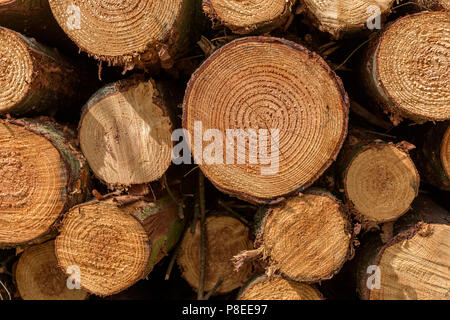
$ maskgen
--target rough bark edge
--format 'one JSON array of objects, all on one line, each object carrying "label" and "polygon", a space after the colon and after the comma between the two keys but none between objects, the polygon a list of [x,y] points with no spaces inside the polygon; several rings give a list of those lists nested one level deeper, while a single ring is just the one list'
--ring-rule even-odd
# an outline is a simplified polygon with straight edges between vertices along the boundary
[{"label": "rough bark edge", "polygon": [[402,21],[414,16],[441,14],[442,10],[438,12],[420,12],[404,16],[392,22],[381,31],[370,43],[364,55],[363,62],[363,80],[369,95],[374,99],[374,103],[383,113],[388,114],[392,123],[396,126],[406,118],[407,118],[419,124],[429,121],[444,121],[448,119],[444,118],[440,119],[426,117],[407,110],[403,110],[387,90],[380,77],[378,65],[379,52],[380,46],[385,34],[391,30],[394,26]]},{"label": "rough bark edge", "polygon": [[[251,42],[256,42],[282,44],[307,55],[308,59],[313,60],[326,71],[335,84],[336,88],[340,94],[342,110],[344,119],[341,137],[337,144],[335,149],[325,163],[309,181],[293,191],[277,197],[267,198],[261,198],[222,187],[211,180],[206,173],[202,170],[204,174],[213,185],[220,191],[242,200],[257,204],[266,204],[271,205],[279,203],[285,200],[286,198],[300,194],[314,183],[336,159],[341,149],[348,132],[349,112],[350,102],[347,94],[344,88],[342,81],[319,55],[294,42],[281,38],[258,36],[251,36],[238,39],[231,42],[222,47],[217,50],[203,62],[201,66],[193,73],[187,85],[186,92],[184,97],[183,106],[182,125],[185,130],[187,127],[188,105],[188,100],[195,82],[201,73],[213,62],[216,57],[230,49],[242,43]],[[192,150],[192,146],[188,147]]]},{"label": "rough bark edge", "polygon": [[20,126],[36,135],[44,138],[49,141],[60,154],[60,156],[65,166],[67,180],[64,204],[59,216],[46,232],[30,240],[23,243],[1,243],[0,248],[24,247],[31,245],[39,244],[55,236],[66,211],[76,204],[84,201],[90,189],[90,182],[89,167],[86,160],[79,150],[75,146],[74,135],[73,131],[58,124],[48,117],[40,117],[33,119],[28,118],[16,119],[2,119],[1,122]]},{"label": "rough bark edge", "polygon": [[286,280],[299,283],[312,284],[333,278],[342,268],[346,262],[353,259],[355,254],[355,247],[359,245],[357,237],[360,231],[360,224],[353,225],[350,213],[348,211],[341,201],[329,192],[328,191],[316,188],[313,188],[308,190],[305,194],[321,196],[329,198],[339,205],[339,210],[346,223],[345,228],[345,232],[351,235],[348,245],[347,253],[343,260],[342,264],[325,276],[323,277],[319,277],[308,280],[296,280],[291,278],[278,270],[271,267],[273,263],[269,255],[264,248],[264,230],[268,219],[273,213],[274,207],[262,209],[258,212],[255,218],[255,240],[254,244],[255,250],[240,253],[234,259],[236,269],[248,261],[254,260],[258,260],[261,264],[265,265],[266,275],[270,277],[273,275],[279,275]]},{"label": "rough bark edge", "polygon": [[[84,119],[87,113],[97,104],[103,100],[122,93],[122,92],[127,91],[136,87],[141,83],[145,81],[144,77],[138,76],[110,83],[106,85],[93,94],[86,104],[82,108],[80,120],[78,126],[78,141],[80,141],[80,149],[81,147],[81,143],[80,134]],[[172,131],[174,126],[173,120],[170,116],[169,109],[163,99],[159,94],[159,90],[153,79],[150,79],[154,90],[154,93],[152,98],[153,104],[159,107],[163,111],[163,116],[171,118],[170,119]],[[110,190],[127,188],[135,184],[108,183],[96,175],[92,170],[95,177]],[[159,179],[164,175],[163,173]],[[151,180],[146,183],[152,182]],[[157,179],[153,181],[159,180]]]},{"label": "rough bark edge", "polygon": [[222,19],[220,17],[216,12],[210,0],[203,0],[203,10],[212,22],[213,30],[223,25],[230,29],[233,33],[242,35],[249,34],[254,32],[258,32],[263,33],[269,32],[285,24],[289,18],[292,13],[293,7],[297,0],[286,0],[284,9],[282,13],[275,19],[257,23],[245,26],[238,26],[228,23]]}]

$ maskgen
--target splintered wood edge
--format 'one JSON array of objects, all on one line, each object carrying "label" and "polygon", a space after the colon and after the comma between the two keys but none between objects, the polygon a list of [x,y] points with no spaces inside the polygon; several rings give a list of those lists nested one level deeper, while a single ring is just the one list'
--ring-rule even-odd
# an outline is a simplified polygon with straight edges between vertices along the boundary
[{"label": "splintered wood edge", "polygon": [[[285,203],[269,209],[264,216],[255,242],[263,252],[262,259],[268,263],[268,267],[266,271],[269,275],[278,274],[287,280],[309,284],[324,280],[330,279],[340,271],[346,261],[353,259],[354,253],[353,244],[356,236],[353,230],[349,214],[344,208],[341,202],[335,196],[328,192],[320,189],[313,189],[302,195],[288,199]],[[339,217],[343,222],[343,226],[342,230],[343,234],[342,240],[346,243],[342,248],[339,263],[334,263],[329,267],[327,272],[323,272],[319,275],[310,275],[297,278],[287,273],[285,269],[280,262],[273,258],[272,253],[273,248],[267,247],[267,230],[269,221],[277,210],[281,213],[283,208],[291,201],[300,200],[305,197],[325,198],[330,201],[336,206]],[[336,239],[337,234],[333,233],[330,239]],[[280,237],[273,241],[280,244]],[[333,262],[336,260],[333,255]],[[337,253],[333,252],[334,256]],[[318,266],[316,264],[314,268]]]},{"label": "splintered wood edge", "polygon": [[289,197],[298,195],[313,184],[335,160],[347,136],[349,111],[350,102],[341,79],[335,74],[324,60],[317,54],[294,42],[280,38],[260,36],[250,36],[235,40],[218,49],[202,63],[200,67],[193,73],[188,83],[185,94],[183,104],[182,125],[186,130],[188,123],[188,100],[193,88],[195,82],[202,72],[217,58],[228,50],[243,43],[254,42],[284,45],[303,54],[314,62],[327,73],[334,84],[339,95],[343,121],[341,134],[335,148],[330,154],[329,158],[310,180],[294,190],[278,196],[268,197],[260,197],[221,186],[212,179],[208,173],[202,170],[205,175],[214,186],[222,192],[238,198],[242,200],[257,204],[269,204],[271,205],[279,203]]}]

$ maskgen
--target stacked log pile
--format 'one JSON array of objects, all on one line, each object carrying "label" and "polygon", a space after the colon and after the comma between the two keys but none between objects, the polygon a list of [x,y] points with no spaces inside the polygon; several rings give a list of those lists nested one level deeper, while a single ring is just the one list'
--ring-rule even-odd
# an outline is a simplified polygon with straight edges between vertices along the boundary
[{"label": "stacked log pile", "polygon": [[153,298],[182,299],[295,300],[354,299],[450,299],[450,207],[450,1],[274,0],[255,1],[221,0],[138,0],[134,1],[50,0],[34,1],[0,0],[0,299],[63,300]]}]

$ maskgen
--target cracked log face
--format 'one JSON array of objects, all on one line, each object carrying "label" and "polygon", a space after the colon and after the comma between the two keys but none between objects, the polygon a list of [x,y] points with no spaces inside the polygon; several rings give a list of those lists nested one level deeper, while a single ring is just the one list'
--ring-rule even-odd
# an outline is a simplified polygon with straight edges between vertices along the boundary
[{"label": "cracked log face", "polygon": [[136,82],[125,80],[105,87],[96,93],[85,106],[79,126],[80,146],[92,170],[98,178],[109,186],[127,186],[146,183],[160,179],[171,163],[172,149],[172,125],[164,104],[157,96],[157,91],[150,82]]},{"label": "cracked log face", "polygon": [[261,241],[262,260],[267,259],[268,266],[267,270],[268,274],[277,273],[290,280],[309,283],[329,279],[337,273],[350,256],[352,234],[350,221],[340,204],[334,197],[327,193],[322,192],[290,198],[285,202],[269,210],[264,219],[260,235]]},{"label": "cracked log face", "polygon": [[372,58],[372,81],[378,82],[378,92],[387,104],[387,110],[395,114],[421,122],[428,120],[443,120],[450,119],[450,109],[449,105],[450,95],[450,12],[425,12],[397,19],[382,35]]},{"label": "cracked log face", "polygon": [[323,300],[323,297],[319,291],[313,286],[306,284],[289,281],[279,277],[273,277],[269,278],[265,276],[261,276],[249,282],[240,295],[238,300]]},{"label": "cracked log face", "polygon": [[231,0],[203,0],[203,10],[211,19],[215,20],[231,29],[234,33],[243,34],[249,33],[258,29],[263,29],[267,32],[285,22],[291,12],[292,6],[295,1],[291,0],[251,0],[247,1]]},{"label": "cracked log face", "polygon": [[[226,294],[243,285],[248,281],[252,274],[252,265],[246,265],[236,272],[231,260],[233,256],[244,250],[248,250],[252,248],[252,244],[249,238],[249,229],[238,220],[234,218],[226,216],[211,216],[206,219],[206,236],[207,240],[206,249],[206,262],[204,290],[207,292],[211,290],[220,279],[224,279],[222,283],[215,292],[215,294]],[[181,243],[177,262],[182,272],[183,278],[196,290],[198,290],[201,266],[200,261],[200,253],[201,249],[200,240],[200,224],[198,223],[194,234],[187,230]]]},{"label": "cracked log face", "polygon": [[341,33],[349,31],[367,28],[366,23],[372,17],[374,17],[375,12],[373,9],[379,9],[380,14],[385,14],[390,10],[395,0],[343,0],[339,1],[333,0],[304,0],[307,11],[313,16],[321,30],[330,33],[335,36],[339,36]]},{"label": "cracked log face", "polygon": [[[268,203],[282,200],[285,196],[295,194],[311,185],[334,160],[341,147],[347,131],[348,115],[348,98],[340,80],[319,56],[290,41],[267,37],[248,37],[231,42],[213,53],[193,75],[186,91],[183,108],[183,127],[189,131],[191,137],[201,137],[210,128],[223,137],[218,137],[222,144],[208,142],[198,143],[191,142],[191,150],[195,159],[208,179],[222,191],[251,202]],[[244,132],[238,135],[245,140],[243,144],[226,133],[228,129],[234,129],[234,133]],[[249,147],[249,140],[255,141],[255,133],[260,143],[259,153]],[[196,123],[201,123],[201,131],[194,133]]]},{"label": "cracked log face", "polygon": [[378,223],[393,221],[408,211],[419,190],[420,177],[415,166],[408,153],[404,151],[392,144],[373,144],[367,146],[362,150],[356,154],[349,164],[344,174],[344,188],[346,197],[351,203],[362,219]]},{"label": "cracked log face", "polygon": [[54,241],[50,241],[43,244],[34,246],[27,248],[20,258],[15,271],[15,279],[21,298],[25,300],[84,300],[88,298],[88,293],[81,289],[76,289],[70,290],[67,286],[67,277],[58,265],[55,253]]}]

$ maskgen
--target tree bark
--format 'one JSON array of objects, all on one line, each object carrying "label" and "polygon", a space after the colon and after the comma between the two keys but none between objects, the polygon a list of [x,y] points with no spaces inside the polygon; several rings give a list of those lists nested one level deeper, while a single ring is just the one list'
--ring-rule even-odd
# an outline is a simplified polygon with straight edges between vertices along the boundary
[{"label": "tree bark", "polygon": [[380,140],[381,136],[377,136],[358,129],[351,130],[337,161],[338,169],[340,173],[341,187],[348,206],[360,221],[364,223],[375,224],[394,221],[410,210],[410,205],[418,194],[420,181],[420,177],[414,163],[410,157],[409,152],[414,146],[404,141],[396,144]]},{"label": "tree bark", "polygon": [[[249,264],[237,272],[235,272],[231,259],[235,255],[243,250],[248,250],[252,248],[252,244],[249,238],[250,229],[237,219],[224,215],[219,216],[209,216],[206,220],[206,252],[205,273],[204,288],[205,292],[211,291],[218,281],[222,281],[213,294],[226,294],[242,286],[252,276],[252,269]],[[177,263],[181,270],[182,276],[191,286],[195,291],[199,291],[199,283],[201,266],[200,255],[201,248],[200,235],[201,231],[200,222],[196,225],[195,234],[188,230],[186,231],[180,246],[177,258]]]},{"label": "tree bark", "polygon": [[252,2],[213,0],[203,0],[203,10],[213,22],[213,27],[224,25],[230,29],[233,33],[240,34],[247,34],[255,32],[260,33],[265,33],[273,30],[286,24],[289,19],[289,17],[293,15],[292,11],[295,0],[289,0],[263,1],[259,3],[259,6],[255,6]]},{"label": "tree bark", "polygon": [[23,300],[84,300],[88,298],[88,293],[81,289],[69,289],[67,286],[67,277],[58,265],[55,253],[55,248],[54,241],[49,241],[45,243],[27,248],[21,256],[15,269],[15,281],[20,295]]},{"label": "tree bark", "polygon": [[[358,290],[362,299],[379,300],[404,300],[408,299],[419,300],[448,300],[449,296],[448,284],[450,280],[448,271],[449,267],[450,255],[447,244],[450,237],[450,217],[449,212],[436,204],[429,197],[421,196],[414,202],[412,211],[397,221],[394,230],[395,236],[384,246],[376,235],[372,235],[360,250],[362,254],[358,257]],[[377,286],[377,274],[379,282]]]},{"label": "tree bark", "polygon": [[311,285],[289,281],[279,277],[268,278],[267,276],[260,276],[249,281],[241,291],[238,297],[238,300],[284,300],[282,301],[291,300],[324,300],[323,296],[316,287]]},{"label": "tree bark", "polygon": [[[446,50],[448,35],[447,31],[450,27],[450,12],[424,12],[399,18],[389,26],[377,37],[371,41],[363,59],[363,65],[361,69],[363,89],[367,91],[372,105],[381,108],[385,113],[389,114],[392,122],[396,125],[406,118],[419,123],[427,121],[442,121],[450,118],[450,110],[448,106],[448,100],[450,89],[450,84],[446,76],[446,63],[449,58],[448,50]],[[442,48],[438,50],[431,50],[431,48]]]},{"label": "tree bark", "polygon": [[74,142],[75,138],[73,133],[70,129],[61,127],[48,118],[41,118],[34,119],[0,120],[1,137],[0,142],[1,158],[0,175],[2,180],[0,196],[0,247],[8,247],[31,244],[37,242],[56,231],[56,227],[62,214],[72,206],[84,201],[89,189],[90,181],[89,171],[84,157],[77,149]]},{"label": "tree bark", "polygon": [[255,250],[240,253],[234,259],[237,268],[249,261],[257,259],[265,266],[267,276],[277,274],[288,280],[307,283],[313,283],[332,278],[341,268],[345,262],[353,257],[353,248],[357,231],[353,230],[349,216],[339,200],[326,191],[312,189],[307,194],[288,199],[283,203],[271,208],[266,211],[262,210],[257,218],[257,238],[255,242]]},{"label": "tree bark", "polygon": [[93,81],[86,81],[83,71],[79,72],[76,67],[67,61],[54,50],[40,44],[33,39],[24,36],[14,31],[0,27],[0,40],[2,44],[0,51],[2,58],[0,64],[0,114],[31,115],[46,113],[53,114],[64,104],[66,108],[75,108],[81,105],[86,97],[86,88]]},{"label": "tree bark", "polygon": [[415,131],[415,137],[414,141],[417,145],[417,150],[414,154],[414,159],[419,169],[421,176],[425,182],[446,191],[450,191],[450,121],[434,124],[430,124]]},{"label": "tree bark", "polygon": [[[298,194],[311,185],[335,159],[346,136],[348,117],[349,100],[340,80],[328,66],[322,58],[294,42],[271,37],[247,37],[230,42],[212,54],[191,77],[185,95],[183,107],[183,126],[191,136],[191,149],[194,159],[206,176],[219,190],[250,202],[259,203],[277,203],[289,196]],[[259,147],[254,146],[259,140]],[[253,145],[250,149],[250,139]]]},{"label": "tree bark", "polygon": [[363,30],[369,30],[368,26],[368,22],[372,22],[379,12],[381,15],[380,20],[390,13],[394,0],[373,1],[351,0],[338,1],[332,0],[325,1],[321,0],[304,0],[304,4],[307,14],[318,27],[321,31],[330,33],[335,38],[339,38],[347,34],[351,34]]},{"label": "tree bark", "polygon": [[[178,0],[162,2],[143,0],[121,4],[120,6],[110,4],[99,7],[95,1],[49,0],[52,11],[60,26],[77,45],[83,51],[101,61],[105,61],[112,65],[123,66],[126,71],[135,67],[142,68],[149,66],[160,65],[164,68],[172,68],[175,59],[189,50],[199,36],[203,19],[200,0]],[[125,26],[122,21],[130,21]],[[67,10],[72,10],[69,16]]]},{"label": "tree bark", "polygon": [[169,114],[169,109],[159,93],[153,80],[144,81],[135,78],[121,81],[107,85],[94,94],[83,108],[79,129],[79,137],[81,149],[86,157],[92,170],[97,177],[112,189],[116,187],[127,187],[132,185],[148,183],[160,179],[171,163],[172,155],[172,124]]},{"label": "tree bark", "polygon": [[150,202],[139,196],[115,196],[89,202],[72,208],[65,217],[59,235],[56,239],[56,254],[60,265],[65,271],[71,264],[79,267],[82,275],[81,286],[89,292],[101,296],[108,296],[123,291],[138,281],[146,277],[157,263],[174,247],[182,233],[185,221],[178,218],[178,205],[169,196],[165,196],[154,202]]}]

